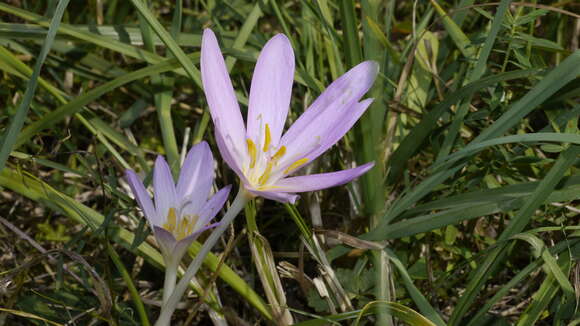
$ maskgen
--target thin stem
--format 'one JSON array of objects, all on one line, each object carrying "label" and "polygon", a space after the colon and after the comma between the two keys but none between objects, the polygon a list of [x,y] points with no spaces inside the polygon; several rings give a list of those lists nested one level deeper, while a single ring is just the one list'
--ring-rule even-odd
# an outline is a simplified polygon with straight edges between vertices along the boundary
[{"label": "thin stem", "polygon": [[174,290],[176,284],[177,268],[179,264],[172,262],[167,262],[166,265],[164,285],[163,292],[163,304],[166,304]]},{"label": "thin stem", "polygon": [[174,290],[167,301],[163,305],[159,318],[155,324],[155,326],[169,326],[172,314],[174,312],[179,301],[185,292],[191,279],[193,278],[200,267],[204,259],[233,220],[241,211],[252,197],[241,185],[240,189],[230,208],[222,219],[220,224],[210,235],[186,271],[181,279],[177,284]]}]

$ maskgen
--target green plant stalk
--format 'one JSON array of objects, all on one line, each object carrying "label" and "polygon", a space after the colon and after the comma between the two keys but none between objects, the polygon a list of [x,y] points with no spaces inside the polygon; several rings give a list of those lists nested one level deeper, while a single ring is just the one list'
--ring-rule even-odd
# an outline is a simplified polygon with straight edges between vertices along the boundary
[{"label": "green plant stalk", "polygon": [[23,127],[28,111],[37,87],[41,69],[53,43],[65,10],[70,0],[61,0],[58,4],[50,24],[48,33],[35,64],[35,67],[31,77],[28,81],[25,93],[5,135],[3,136],[0,148],[0,172],[4,169],[7,160],[12,150],[16,143],[18,135]]},{"label": "green plant stalk", "polygon": [[283,291],[281,281],[276,269],[272,251],[268,241],[260,233],[257,225],[256,218],[257,211],[255,201],[250,201],[245,208],[245,213],[249,244],[251,251],[253,260],[265,293],[271,307],[275,322],[280,325],[289,325],[293,324],[293,319],[287,307],[285,294]]},{"label": "green plant stalk", "polygon": [[150,322],[148,318],[147,312],[136,288],[129,273],[122,262],[119,256],[115,250],[107,240],[106,245],[107,251],[111,259],[125,282],[134,303],[136,309],[141,321],[142,325],[146,326],[150,326]]},{"label": "green plant stalk", "polygon": [[170,324],[171,317],[176,308],[179,301],[185,292],[191,279],[193,278],[200,267],[205,258],[234,219],[244,208],[247,203],[253,196],[241,186],[232,204],[220,222],[220,225],[214,229],[197,254],[195,258],[189,266],[166,303],[163,306],[159,318],[155,324],[155,326],[169,326]]}]

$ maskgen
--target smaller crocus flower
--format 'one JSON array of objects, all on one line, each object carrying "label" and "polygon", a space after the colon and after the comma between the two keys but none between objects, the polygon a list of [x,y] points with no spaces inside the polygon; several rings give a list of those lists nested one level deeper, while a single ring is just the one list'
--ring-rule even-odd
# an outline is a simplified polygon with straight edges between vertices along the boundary
[{"label": "smaller crocus flower", "polygon": [[227,199],[231,186],[224,187],[208,200],[213,182],[213,156],[206,141],[193,146],[187,155],[183,165],[176,185],[167,162],[161,155],[157,157],[153,172],[154,204],[142,182],[133,170],[126,170],[126,177],[135,198],[152,228],[154,234],[167,264],[176,266],[190,245],[202,232],[218,225],[220,223],[210,223]]},{"label": "smaller crocus flower", "polygon": [[367,61],[357,65],[331,84],[310,106],[282,136],[290,104],[294,71],[294,55],[289,40],[282,34],[278,34],[268,41],[262,50],[256,64],[250,90],[247,122],[245,126],[217,39],[211,30],[206,29],[203,34],[201,54],[201,73],[204,89],[215,128],[215,137],[222,157],[240,178],[245,189],[251,194],[282,202],[295,202],[298,192],[313,191],[344,184],[368,171],[375,164],[371,162],[355,168],[336,172],[301,176],[290,176],[306,166],[336,143],[356,122],[372,102],[372,98],[360,101],[362,96],[370,89],[378,72],[377,62]]}]

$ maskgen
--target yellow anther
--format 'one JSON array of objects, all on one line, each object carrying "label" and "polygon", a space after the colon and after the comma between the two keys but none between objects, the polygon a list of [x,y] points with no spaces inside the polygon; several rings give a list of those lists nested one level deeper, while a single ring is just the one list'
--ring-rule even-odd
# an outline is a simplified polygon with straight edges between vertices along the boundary
[{"label": "yellow anther", "polygon": [[272,156],[271,160],[274,161],[276,161],[282,157],[286,152],[286,148],[285,146],[281,146],[276,153]]},{"label": "yellow anther", "polygon": [[268,162],[267,166],[263,174],[259,177],[258,181],[260,185],[264,185],[268,180],[270,178],[270,174],[273,166],[273,162],[271,161],[269,162]]},{"label": "yellow anther", "polygon": [[266,123],[265,126],[265,137],[263,149],[263,152],[267,152],[269,148],[271,140],[271,134],[269,126],[270,125]]},{"label": "yellow anther", "polygon": [[285,169],[284,173],[287,174],[298,168],[308,162],[308,158],[304,158],[300,159],[291,164],[287,169]]},{"label": "yellow anther", "polygon": [[250,139],[248,139],[250,138],[246,139],[248,150],[251,160],[250,164],[250,168],[254,168],[256,162],[257,150],[255,143]]},{"label": "yellow anther", "polygon": [[191,226],[187,217],[183,217],[185,218],[182,218],[179,224],[179,226],[175,235],[178,241],[184,238],[190,234],[189,230],[191,230]]},{"label": "yellow anther", "polygon": [[163,224],[163,228],[167,230],[168,231],[173,233],[176,227],[177,221],[176,211],[175,208],[171,207],[169,210],[167,217],[167,220],[165,224]]}]

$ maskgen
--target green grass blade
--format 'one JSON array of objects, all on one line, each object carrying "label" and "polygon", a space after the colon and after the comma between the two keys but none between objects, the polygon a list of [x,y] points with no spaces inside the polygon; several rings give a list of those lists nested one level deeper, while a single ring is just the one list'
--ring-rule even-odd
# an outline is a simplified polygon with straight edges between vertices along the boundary
[{"label": "green grass blade", "polygon": [[[527,198],[524,205],[510,222],[507,228],[503,231],[498,240],[503,241],[522,231],[529,222],[532,216],[535,211],[553,191],[558,182],[561,180],[564,174],[575,161],[580,153],[580,146],[573,145],[562,153],[556,162],[531,196]],[[501,263],[503,256],[502,252],[503,246],[492,251],[474,273],[466,287],[466,291],[460,298],[453,312],[449,321],[449,325],[458,325],[464,317],[479,292],[481,287],[493,270]]]},{"label": "green grass blade", "polygon": [[562,63],[549,72],[539,83],[522,98],[509,108],[505,114],[488,128],[486,129],[477,137],[473,141],[470,145],[473,145],[479,142],[500,136],[522,120],[523,118],[556,92],[580,75],[580,50],[577,50],[563,61]]},{"label": "green grass blade", "polygon": [[37,87],[41,69],[55,38],[57,32],[65,10],[70,0],[60,0],[57,6],[50,24],[48,33],[39,55],[36,61],[32,75],[27,84],[26,91],[14,117],[7,131],[3,137],[0,149],[0,172],[4,169],[5,164],[16,142],[19,133],[23,126],[31,103]]},{"label": "green grass blade", "polygon": [[47,114],[41,119],[35,122],[23,129],[18,138],[15,148],[27,141],[34,135],[40,131],[49,127],[60,121],[66,117],[80,111],[86,105],[112,90],[131,82],[145,77],[159,74],[168,71],[172,71],[180,66],[175,59],[169,59],[145,68],[140,69],[117,78],[99,86],[84,94],[74,99],[68,103]]},{"label": "green grass blade", "polygon": [[431,305],[427,299],[415,286],[411,277],[401,261],[395,256],[395,253],[387,249],[389,258],[393,264],[398,270],[403,282],[405,287],[409,293],[409,294],[421,312],[424,316],[432,321],[435,325],[440,326],[445,326],[446,324],[439,314],[437,312]]},{"label": "green grass blade", "polygon": [[[480,52],[476,63],[472,70],[469,71],[466,78],[466,84],[480,79],[483,75],[487,65],[487,61],[492,49],[504,19],[505,14],[512,0],[502,0],[495,15],[490,31]],[[452,124],[448,130],[446,137],[436,159],[436,164],[441,162],[451,151],[452,147],[455,142],[469,109],[469,105],[473,97],[469,96],[466,100],[462,102],[453,120]]]},{"label": "green grass blade", "polygon": [[201,86],[201,80],[199,71],[171,36],[149,10],[141,0],[129,0],[150,25],[153,30],[177,59],[192,80]]},{"label": "green grass blade", "polygon": [[391,157],[389,161],[390,171],[388,178],[388,183],[394,183],[399,178],[401,173],[405,168],[408,161],[421,147],[427,138],[438,126],[438,119],[454,104],[458,101],[469,96],[486,87],[492,86],[498,83],[516,79],[528,77],[537,74],[540,70],[534,69],[503,73],[492,76],[486,77],[465,86],[447,96],[444,100],[423,116],[421,120],[403,140]]}]

